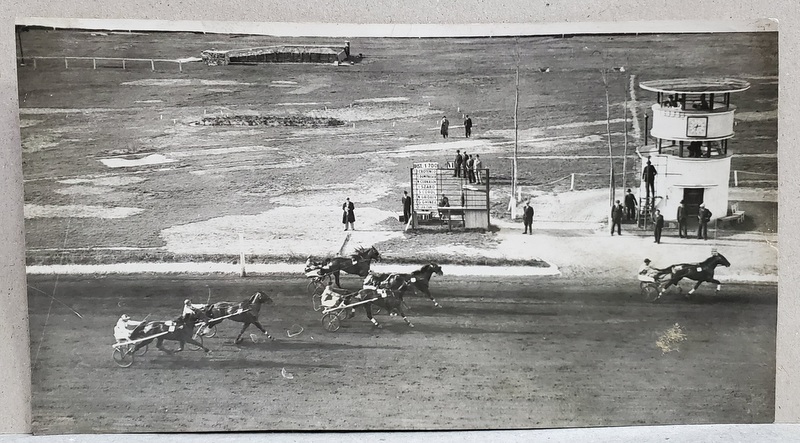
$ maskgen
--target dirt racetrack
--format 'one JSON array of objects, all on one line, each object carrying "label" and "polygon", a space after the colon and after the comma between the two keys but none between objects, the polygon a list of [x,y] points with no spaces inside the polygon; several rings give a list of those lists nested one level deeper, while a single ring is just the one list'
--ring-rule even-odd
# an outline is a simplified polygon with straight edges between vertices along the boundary
[{"label": "dirt racetrack", "polygon": [[[305,282],[300,276],[240,279],[218,277],[119,277],[93,278],[30,276],[34,433],[242,431],[247,430],[369,430],[526,428],[684,423],[768,423],[774,418],[776,286],[728,285],[715,297],[712,286],[704,286],[690,302],[675,292],[656,305],[639,301],[636,281],[604,284],[547,279],[461,280],[446,276],[433,279],[432,291],[445,308],[435,309],[427,299],[407,297],[413,330],[396,317],[377,315],[385,329],[373,329],[361,310],[336,333],[324,332],[305,289]],[[120,314],[164,320],[178,315],[184,298],[204,304],[210,291],[212,301],[244,299],[259,288],[268,291],[275,303],[262,309],[261,321],[277,339],[269,343],[252,326],[241,345],[232,344],[239,324],[221,323],[217,337],[204,340],[213,352],[187,351],[173,355],[162,354],[152,348],[129,368],[118,368],[111,359],[112,328]],[[56,296],[83,315],[81,319],[39,291]],[[284,330],[303,326],[302,334],[289,338]],[[348,276],[344,286],[355,287],[359,282]]]}]

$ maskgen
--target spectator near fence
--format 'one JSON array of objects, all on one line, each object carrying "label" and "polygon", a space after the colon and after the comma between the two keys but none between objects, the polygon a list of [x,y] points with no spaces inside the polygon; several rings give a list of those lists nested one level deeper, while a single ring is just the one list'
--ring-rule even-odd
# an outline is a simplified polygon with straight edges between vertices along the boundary
[{"label": "spectator near fence", "polygon": [[479,155],[476,154],[475,157],[474,165],[475,177],[475,182],[478,184],[482,184],[482,171],[481,173],[482,166],[482,162]]},{"label": "spectator near fence", "polygon": [[642,178],[645,182],[646,194],[646,198],[649,205],[650,201],[650,197],[651,191],[654,199],[656,195],[654,187],[655,177],[657,174],[656,168],[652,165],[650,160],[648,158],[647,164],[643,171],[643,175]]},{"label": "spectator near fence", "polygon": [[460,177],[461,175],[461,169],[463,161],[463,159],[462,155],[459,150],[456,150],[457,154],[455,160],[455,166],[454,177]]}]

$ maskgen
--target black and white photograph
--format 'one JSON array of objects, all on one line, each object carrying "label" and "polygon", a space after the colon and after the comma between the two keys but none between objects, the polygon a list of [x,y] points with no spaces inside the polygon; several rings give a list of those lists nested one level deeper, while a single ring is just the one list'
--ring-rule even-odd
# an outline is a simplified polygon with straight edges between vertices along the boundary
[{"label": "black and white photograph", "polygon": [[386,35],[321,36],[314,28],[227,27],[231,32],[167,31],[157,25],[132,30],[112,21],[95,29],[54,26],[45,19],[20,19],[15,31],[22,163],[34,434],[278,431],[436,431],[690,424],[771,424],[775,418],[776,331],[778,293],[778,31],[674,33],[577,32],[397,37]]}]

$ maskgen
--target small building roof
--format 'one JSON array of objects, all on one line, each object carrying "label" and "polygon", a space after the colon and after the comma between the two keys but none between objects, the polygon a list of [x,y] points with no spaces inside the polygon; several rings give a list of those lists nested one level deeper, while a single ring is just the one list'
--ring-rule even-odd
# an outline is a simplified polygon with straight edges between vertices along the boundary
[{"label": "small building roof", "polygon": [[671,94],[698,94],[721,93],[729,93],[745,91],[750,88],[750,83],[743,80],[728,78],[687,78],[683,79],[674,79],[643,81],[638,84],[643,89],[655,92]]}]

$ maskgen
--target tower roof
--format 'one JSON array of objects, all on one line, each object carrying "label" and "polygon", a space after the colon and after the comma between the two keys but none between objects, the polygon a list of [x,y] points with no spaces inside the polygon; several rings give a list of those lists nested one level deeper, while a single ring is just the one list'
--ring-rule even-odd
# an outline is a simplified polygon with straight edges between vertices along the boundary
[{"label": "tower roof", "polygon": [[655,92],[671,94],[692,94],[729,93],[745,91],[750,88],[750,83],[746,81],[732,78],[686,78],[682,79],[672,79],[643,81],[638,84],[643,89]]}]

